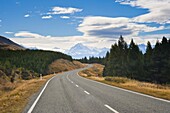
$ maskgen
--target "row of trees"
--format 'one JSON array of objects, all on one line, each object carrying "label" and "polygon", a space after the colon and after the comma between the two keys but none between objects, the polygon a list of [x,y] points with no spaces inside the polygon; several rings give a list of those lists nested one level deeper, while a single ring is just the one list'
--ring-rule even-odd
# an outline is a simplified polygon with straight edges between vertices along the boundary
[{"label": "row of trees", "polygon": [[107,53],[105,58],[103,62],[104,62],[105,67],[103,72],[103,76],[115,76],[126,77],[143,81],[147,81],[157,83],[170,83],[170,40],[169,40],[165,37],[164,36],[161,42],[157,41],[154,48],[152,48],[150,42],[147,43],[147,46],[146,53],[144,54],[140,51],[138,45],[134,43],[133,38],[131,41],[129,47],[127,44],[124,40],[122,36],[121,36],[118,42],[111,46],[110,52]]},{"label": "row of trees", "polygon": [[101,58],[102,57],[92,57],[94,56],[87,58],[88,57],[81,58],[83,59],[79,59],[77,60],[83,63],[95,63],[104,64],[104,61],[105,57]]},{"label": "row of trees", "polygon": [[62,58],[65,59],[72,61],[72,57],[59,52],[46,51],[38,50],[19,50],[15,51],[9,50],[0,50],[0,70],[1,70],[6,73],[10,72],[14,69],[19,68],[23,68],[32,72],[38,73],[45,74],[47,73],[48,65],[52,63],[54,60]]}]

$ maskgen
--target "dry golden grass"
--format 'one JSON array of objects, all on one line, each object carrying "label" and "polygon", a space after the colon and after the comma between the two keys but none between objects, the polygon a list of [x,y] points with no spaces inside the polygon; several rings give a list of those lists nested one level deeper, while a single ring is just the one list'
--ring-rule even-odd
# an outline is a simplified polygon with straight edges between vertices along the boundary
[{"label": "dry golden grass", "polygon": [[77,61],[73,61],[73,62],[67,60],[61,59],[59,59],[55,61],[50,65],[49,66],[49,73],[57,72],[55,73],[59,72],[71,70],[85,67],[85,65]]},{"label": "dry golden grass", "polygon": [[170,86],[168,85],[152,84],[154,83],[141,82],[136,80],[132,80],[127,78],[121,77],[103,77],[99,76],[101,77],[95,76],[99,74],[96,74],[96,69],[97,71],[96,66],[98,69],[102,69],[99,72],[101,73],[103,71],[102,66],[97,65],[99,66],[93,65],[95,66],[91,68],[78,73],[81,74],[79,75],[86,77],[86,78],[94,80],[100,82],[105,83],[110,85],[115,86],[126,89],[142,93],[157,97],[165,99],[170,100]]},{"label": "dry golden grass", "polygon": [[104,66],[99,64],[93,64],[93,67],[86,70],[84,70],[80,72],[81,74],[82,75],[90,77],[91,76],[101,77],[102,75],[103,70]]},{"label": "dry golden grass", "polygon": [[42,80],[38,79],[39,78],[25,81],[23,80],[22,80],[19,82],[12,84],[13,83],[8,83],[2,86],[1,85],[0,102],[0,112],[3,113],[21,113],[24,108],[29,100],[29,97],[39,90],[42,85],[50,78],[55,75],[47,75],[49,76],[44,76]]}]

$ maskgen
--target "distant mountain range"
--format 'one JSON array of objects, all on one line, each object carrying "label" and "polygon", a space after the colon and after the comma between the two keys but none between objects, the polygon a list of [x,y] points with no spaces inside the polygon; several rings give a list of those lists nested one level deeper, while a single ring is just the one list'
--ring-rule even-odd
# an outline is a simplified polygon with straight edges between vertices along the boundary
[{"label": "distant mountain range", "polygon": [[[84,56],[88,57],[92,56],[97,57],[104,57],[106,55],[107,51],[111,51],[110,50],[109,48],[95,48],[86,46],[81,43],[79,43],[75,45],[68,50],[65,51],[64,53],[65,53],[72,56],[73,58],[78,59],[86,57]],[[146,52],[146,45],[144,44],[140,44],[138,45],[140,50],[141,50],[143,54]]]},{"label": "distant mountain range", "polygon": [[0,36],[0,49],[9,50],[25,50],[25,48],[18,44],[10,40],[9,39],[2,36]]},{"label": "distant mountain range", "polygon": [[65,51],[65,53],[72,56],[73,58],[78,59],[82,58],[86,56],[87,57],[93,56],[96,57],[100,57],[98,56],[103,57],[105,56],[107,51],[109,51],[109,48],[95,48],[86,46],[81,43],[79,43],[75,45],[68,50]]}]

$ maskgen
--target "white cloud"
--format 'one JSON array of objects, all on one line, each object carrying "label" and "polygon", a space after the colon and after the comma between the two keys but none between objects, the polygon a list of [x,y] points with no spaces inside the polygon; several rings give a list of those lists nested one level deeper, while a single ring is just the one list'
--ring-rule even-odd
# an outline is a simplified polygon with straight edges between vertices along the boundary
[{"label": "white cloud", "polygon": [[[133,37],[133,38],[135,42],[135,43],[140,44],[147,44],[148,41],[150,41],[152,45],[155,45],[157,40],[161,41],[163,37],[164,36],[168,38],[170,38],[170,34],[153,34],[151,35],[139,36]],[[129,41],[130,38],[129,37],[125,37],[125,40],[130,43],[130,39]]]},{"label": "white cloud", "polygon": [[144,24],[138,24],[132,21],[132,19],[124,17],[119,17],[115,18],[107,17],[96,16],[92,16],[90,17],[85,17],[82,23],[79,25],[78,30],[79,31],[85,34],[83,35],[86,36],[93,36],[106,38],[117,38],[121,35],[128,36],[139,36],[137,35],[141,32],[150,32],[158,30],[161,30],[165,28],[163,26],[157,27],[151,27]]},{"label": "white cloud", "polygon": [[1,23],[3,21],[1,20],[0,20]]},{"label": "white cloud", "polygon": [[83,9],[74,8],[70,7],[66,8],[68,7],[53,7],[51,12],[47,13],[48,14],[55,14],[53,15],[58,14],[73,14],[77,12],[81,12]]},{"label": "white cloud", "polygon": [[71,18],[70,17],[66,16],[60,16],[60,18],[67,19]]},{"label": "white cloud", "polygon": [[[78,43],[82,43],[88,46],[93,47],[98,47],[102,48],[105,47],[110,48],[112,44],[114,44],[117,40],[118,39],[108,38],[104,38],[92,36],[74,36],[60,37],[44,36],[36,33],[32,33],[27,31],[23,31],[21,32],[15,33],[15,38],[9,38],[12,40],[18,43],[27,47],[37,47],[38,49],[49,50],[54,50],[55,46],[56,47],[60,48],[61,52],[65,52],[62,50],[66,50]],[[149,35],[138,37],[140,36],[133,37],[135,41],[135,43],[140,44],[144,43],[145,45],[149,40],[153,45],[155,44],[157,39],[161,40],[162,37],[165,36],[168,38],[170,38],[170,34],[159,34],[155,35]],[[130,36],[124,36],[125,39],[129,44],[132,37]],[[120,36],[116,37],[119,38],[119,37]]]},{"label": "white cloud", "polygon": [[31,17],[29,16],[31,15],[27,14],[23,16],[26,18]]},{"label": "white cloud", "polygon": [[19,32],[14,34],[15,37],[30,38],[43,38],[44,36],[34,33],[33,33],[26,31],[21,31]]},{"label": "white cloud", "polygon": [[11,32],[7,31],[7,32],[4,33],[6,34],[13,34],[13,32]]},{"label": "white cloud", "polygon": [[42,19],[49,19],[53,17],[50,15],[46,16],[42,16]]},{"label": "white cloud", "polygon": [[170,23],[170,0],[116,0],[116,2],[120,2],[122,4],[127,5],[131,5],[133,7],[137,7],[145,9],[148,9],[149,11],[149,13],[144,14],[136,17],[135,16],[134,21],[139,22],[154,22],[162,24],[166,23]]}]

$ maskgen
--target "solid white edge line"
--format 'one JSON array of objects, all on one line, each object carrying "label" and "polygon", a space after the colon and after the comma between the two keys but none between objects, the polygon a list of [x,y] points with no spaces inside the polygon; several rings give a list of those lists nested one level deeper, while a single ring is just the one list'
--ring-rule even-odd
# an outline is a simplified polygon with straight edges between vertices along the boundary
[{"label": "solid white edge line", "polygon": [[135,94],[146,97],[150,98],[161,101],[165,102],[170,103],[170,101],[168,100],[163,99],[152,96],[145,94],[144,94],[137,92],[125,89],[114,86],[113,86],[106,84],[96,81],[89,79],[83,77],[78,74],[78,71],[77,74],[79,77],[84,79],[87,80],[100,84],[113,88],[117,89],[131,93]]},{"label": "solid white edge line", "polygon": [[84,91],[85,93],[89,95],[90,93],[86,91]]},{"label": "solid white edge line", "polygon": [[108,105],[107,104],[103,105],[115,113],[120,113]]},{"label": "solid white edge line", "polygon": [[76,87],[79,87],[77,84]]},{"label": "solid white edge line", "polygon": [[30,108],[27,113],[32,113],[33,110],[39,100],[41,96],[45,90],[48,84],[55,76],[53,77],[47,81],[44,87],[34,102]]}]

